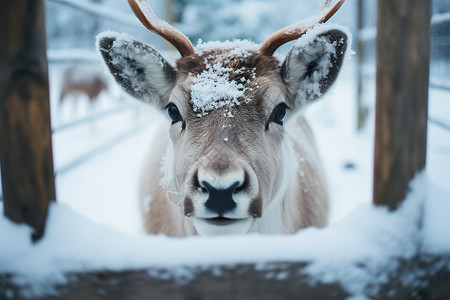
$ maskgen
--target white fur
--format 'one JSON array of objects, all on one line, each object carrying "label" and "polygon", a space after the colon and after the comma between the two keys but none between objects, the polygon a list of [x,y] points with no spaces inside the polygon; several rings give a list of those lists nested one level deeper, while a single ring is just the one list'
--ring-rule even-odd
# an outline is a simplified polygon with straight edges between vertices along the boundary
[{"label": "white fur", "polygon": [[292,141],[288,138],[283,141],[282,151],[283,167],[283,174],[282,183],[279,189],[270,203],[264,210],[264,212],[261,218],[256,220],[249,232],[256,232],[266,234],[281,234],[286,233],[284,226],[284,215],[283,202],[286,198],[289,190],[297,188],[293,181],[295,180],[298,167],[297,161],[292,148]]},{"label": "white fur", "polygon": [[204,180],[213,186],[218,189],[225,189],[229,187],[236,182],[242,184],[244,180],[244,169],[235,169],[221,176],[217,176],[211,171],[204,168],[200,168],[198,172],[198,180],[201,185]]}]

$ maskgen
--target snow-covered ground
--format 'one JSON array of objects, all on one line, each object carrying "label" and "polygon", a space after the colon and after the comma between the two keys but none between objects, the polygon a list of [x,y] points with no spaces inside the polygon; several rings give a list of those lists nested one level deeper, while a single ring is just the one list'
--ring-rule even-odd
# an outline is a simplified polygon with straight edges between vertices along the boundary
[{"label": "snow-covered ground", "polygon": [[[450,186],[450,132],[430,122],[428,138],[428,163],[426,171],[417,179],[407,201],[397,213],[388,213],[385,209],[371,207],[373,148],[373,110],[366,126],[361,132],[355,132],[355,83],[353,61],[349,61],[332,91],[324,100],[308,108],[307,115],[314,129],[328,174],[332,198],[331,227],[322,230],[310,228],[291,236],[262,236],[256,235],[236,237],[174,239],[161,236],[148,236],[143,233],[137,200],[137,182],[143,158],[151,146],[149,142],[154,133],[156,122],[168,118],[154,109],[118,99],[118,90],[103,93],[97,107],[89,107],[86,99],[78,99],[78,112],[72,114],[70,101],[58,108],[57,99],[61,68],[58,64],[51,67],[52,120],[54,128],[80,117],[119,107],[119,113],[69,129],[56,131],[53,136],[58,204],[52,205],[45,238],[34,246],[29,239],[30,229],[23,225],[14,225],[4,217],[0,217],[0,271],[15,272],[17,284],[32,283],[30,292],[38,293],[48,291],[53,282],[66,282],[62,272],[103,268],[115,270],[155,266],[170,267],[188,264],[206,265],[219,262],[211,249],[221,249],[221,263],[310,260],[314,262],[308,272],[323,281],[349,279],[343,283],[349,292],[357,295],[363,292],[365,279],[381,282],[387,278],[376,278],[377,271],[390,267],[390,259],[394,257],[410,258],[415,252],[419,233],[414,225],[420,216],[420,208],[425,206],[423,237],[427,251],[435,253],[450,252],[450,239],[442,238],[450,235]],[[430,93],[430,116],[449,123],[450,107],[450,93],[432,89]],[[364,272],[354,267],[354,261],[366,261],[370,266]],[[91,159],[78,160],[93,149],[99,149]],[[175,257],[169,249],[181,249]]]}]

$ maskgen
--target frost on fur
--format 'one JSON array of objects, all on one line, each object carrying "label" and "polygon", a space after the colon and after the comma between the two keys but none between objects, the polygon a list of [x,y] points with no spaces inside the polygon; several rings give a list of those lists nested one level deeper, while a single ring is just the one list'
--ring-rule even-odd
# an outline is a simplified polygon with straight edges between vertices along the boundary
[{"label": "frost on fur", "polygon": [[176,72],[172,66],[160,55],[158,51],[151,46],[135,40],[125,34],[120,34],[108,31],[97,36],[97,49],[101,54],[107,66],[117,83],[129,94],[137,99],[163,106],[166,104],[170,91],[174,85]]},{"label": "frost on fur", "polygon": [[[207,65],[205,70],[194,78],[194,83],[191,87],[191,94],[194,112],[199,113],[200,116],[207,114],[208,111],[215,109],[224,107],[229,108],[241,104],[239,100],[245,97],[246,88],[244,84],[249,80],[242,77],[240,81],[231,80],[229,77],[230,73],[234,71],[229,68],[223,67],[221,63],[217,63],[213,65]],[[239,70],[235,70],[235,74]]]},{"label": "frost on fur", "polygon": [[320,98],[329,89],[336,79],[341,67],[346,51],[349,46],[350,35],[347,29],[341,26],[333,25],[319,25],[308,32],[294,44],[282,66],[282,75],[292,96],[294,103],[290,103],[294,107],[302,106]]},{"label": "frost on fur", "polygon": [[[211,110],[224,108],[224,117],[233,117],[230,108],[246,103],[252,100],[246,95],[253,90],[258,85],[252,81],[256,78],[256,68],[250,68],[244,64],[257,51],[259,46],[248,40],[232,40],[234,41],[216,42],[218,41],[203,43],[200,40],[196,48],[196,53],[203,56],[205,67],[203,71],[193,77],[193,83],[190,88],[191,92],[191,97],[190,101],[197,116],[200,117],[207,115]],[[230,67],[230,65],[237,65],[240,67]],[[217,53],[218,49],[222,50]]]}]

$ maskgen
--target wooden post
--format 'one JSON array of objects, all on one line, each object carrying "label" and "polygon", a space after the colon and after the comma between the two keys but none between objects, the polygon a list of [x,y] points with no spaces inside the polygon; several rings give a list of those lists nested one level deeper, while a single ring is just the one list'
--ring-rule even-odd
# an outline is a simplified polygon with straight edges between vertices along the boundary
[{"label": "wooden post", "polygon": [[4,214],[14,222],[30,224],[35,230],[32,237],[34,241],[38,239],[43,235],[49,202],[55,199],[54,174],[53,168],[49,103],[48,70],[46,54],[46,37],[43,0],[1,0],[0,5],[0,38],[1,42],[0,53],[0,157],[4,203]]},{"label": "wooden post", "polygon": [[389,206],[391,210],[396,208],[404,198],[408,190],[408,184],[415,174],[425,167],[426,157],[427,115],[429,72],[431,0],[378,0],[378,12],[376,50],[377,61],[376,90],[376,113],[374,179],[374,204]]}]

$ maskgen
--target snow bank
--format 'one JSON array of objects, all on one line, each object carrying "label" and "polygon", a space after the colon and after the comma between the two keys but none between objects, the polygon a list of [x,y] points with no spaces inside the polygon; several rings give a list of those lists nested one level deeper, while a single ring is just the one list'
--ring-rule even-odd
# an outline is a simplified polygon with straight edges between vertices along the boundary
[{"label": "snow bank", "polygon": [[[364,289],[369,282],[375,285],[385,283],[389,278],[379,275],[395,269],[394,258],[409,259],[417,253],[421,236],[418,228],[424,198],[428,198],[426,207],[424,237],[425,251],[450,253],[450,242],[440,240],[442,226],[448,226],[449,222],[444,216],[440,196],[448,198],[449,193],[436,190],[432,186],[427,195],[426,188],[426,176],[420,175],[413,182],[412,189],[403,205],[394,213],[388,211],[384,208],[365,205],[358,208],[345,219],[326,229],[309,228],[291,236],[267,236],[255,235],[208,238],[193,237],[181,239],[162,236],[130,236],[87,219],[61,204],[53,204],[50,210],[45,238],[34,245],[30,241],[31,230],[28,226],[15,224],[4,217],[0,217],[0,270],[4,273],[12,273],[14,282],[24,287],[24,295],[35,295],[51,291],[52,285],[66,282],[65,272],[97,270],[120,270],[138,268],[159,267],[172,269],[176,277],[181,266],[206,266],[214,264],[256,263],[263,268],[265,263],[272,261],[312,261],[306,271],[314,280],[323,282],[338,281],[353,295],[363,295]],[[167,249],[184,249],[176,252]],[[437,194],[439,199],[433,199]]]}]

